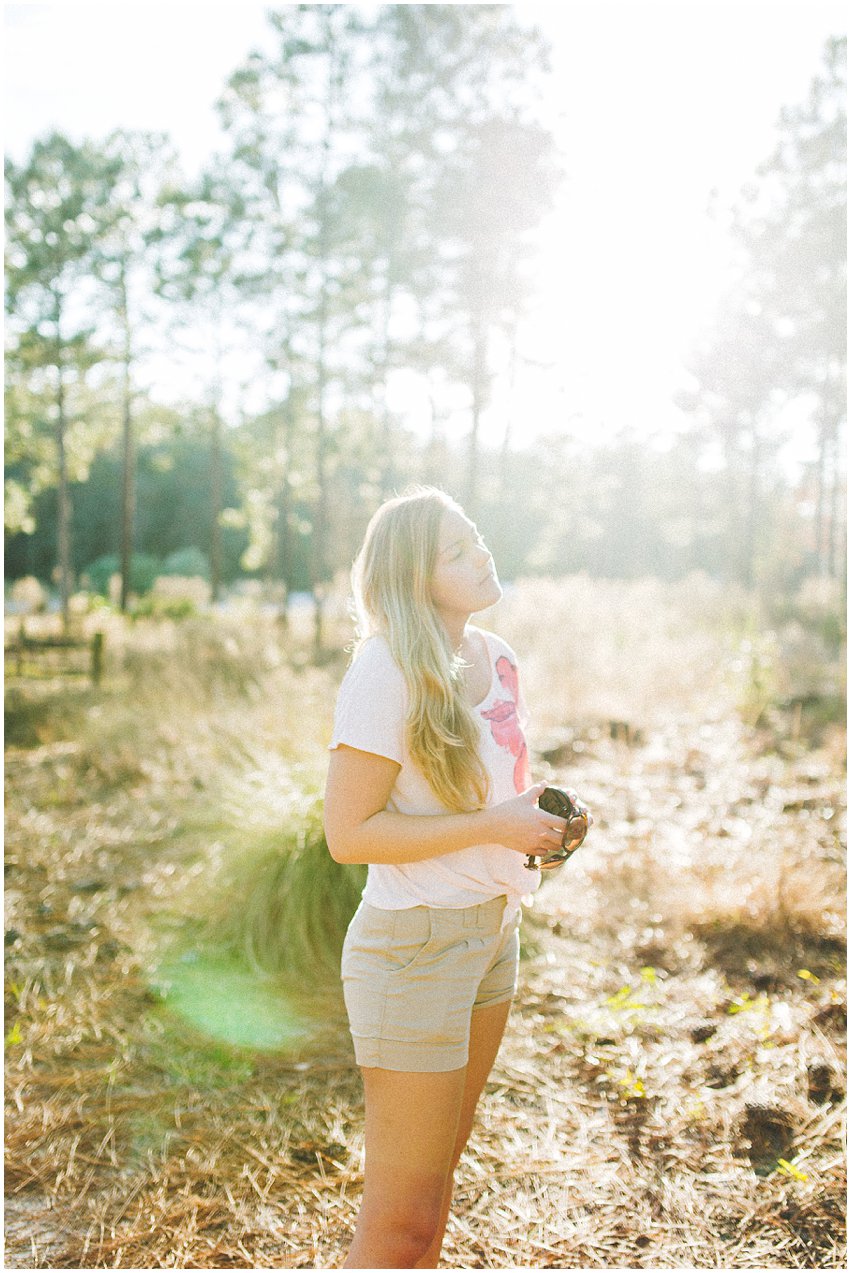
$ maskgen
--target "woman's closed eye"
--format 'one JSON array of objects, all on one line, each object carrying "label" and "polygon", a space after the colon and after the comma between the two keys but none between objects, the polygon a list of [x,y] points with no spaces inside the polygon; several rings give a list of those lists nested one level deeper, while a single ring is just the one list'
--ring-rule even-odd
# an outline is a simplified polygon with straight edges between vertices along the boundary
[{"label": "woman's closed eye", "polygon": [[[452,561],[460,560],[469,546],[469,541],[466,543],[459,544],[450,557],[451,562]],[[475,546],[477,541],[472,541]]]},{"label": "woman's closed eye", "polygon": [[485,542],[481,534],[477,531],[472,531],[468,539],[459,542],[450,548],[449,555],[447,559],[451,562],[459,561],[467,550],[474,551],[483,550],[489,553]]}]

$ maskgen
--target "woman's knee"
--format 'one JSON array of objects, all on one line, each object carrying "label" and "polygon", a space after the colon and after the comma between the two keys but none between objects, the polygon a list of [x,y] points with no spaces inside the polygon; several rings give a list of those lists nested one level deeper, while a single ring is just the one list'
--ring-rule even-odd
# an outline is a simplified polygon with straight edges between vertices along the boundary
[{"label": "woman's knee", "polygon": [[413,1196],[391,1199],[386,1196],[372,1208],[365,1205],[363,1219],[368,1227],[381,1232],[382,1240],[396,1252],[400,1259],[399,1268],[412,1267],[430,1248],[438,1232],[442,1219],[443,1189],[426,1191]]}]

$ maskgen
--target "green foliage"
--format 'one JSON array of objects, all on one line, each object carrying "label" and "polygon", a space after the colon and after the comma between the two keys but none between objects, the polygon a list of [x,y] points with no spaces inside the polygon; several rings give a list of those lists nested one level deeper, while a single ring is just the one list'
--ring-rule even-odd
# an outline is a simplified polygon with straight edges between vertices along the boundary
[{"label": "green foliage", "polygon": [[812,576],[803,580],[794,592],[788,591],[769,596],[766,600],[769,615],[773,623],[780,625],[796,624],[821,639],[829,653],[833,655],[840,652],[847,638],[847,617],[841,581],[822,577]]},{"label": "green foliage", "polygon": [[[84,262],[92,252],[92,208],[102,211],[108,202],[113,169],[97,146],[92,144],[77,147],[57,130],[35,141],[27,163],[19,166],[10,160],[6,160],[5,175],[10,197],[6,210],[6,221],[9,238],[8,283],[10,305],[14,309],[22,308],[30,289],[49,288],[62,282],[67,288],[71,280],[62,274],[69,263]],[[47,310],[50,298],[45,292],[38,295]]]},{"label": "green foliage", "polygon": [[95,305],[76,304],[90,277],[97,272],[97,252],[115,178],[115,165],[102,148],[88,141],[78,146],[56,130],[37,140],[23,166],[6,160],[6,301],[10,367],[14,376],[8,423],[12,454],[24,480],[12,487],[14,521],[25,531],[33,520],[21,492],[37,492],[50,482],[58,489],[58,522],[54,562],[58,571],[63,614],[67,620],[72,568],[69,478],[84,478],[93,453],[103,442],[103,413],[79,410],[80,398],[86,398],[86,374],[106,357],[108,351],[94,340],[98,319]]},{"label": "green foliage", "polygon": [[339,975],[339,960],[346,927],[356,908],[365,881],[366,867],[342,867],[330,856],[322,828],[322,806],[320,798],[306,796],[293,802],[289,824],[259,833],[250,833],[233,844],[211,886],[218,900],[207,933],[217,949],[234,955],[255,971],[309,979],[309,984],[328,982]]},{"label": "green foliage", "polygon": [[737,663],[743,674],[739,710],[744,720],[751,726],[756,726],[762,721],[768,708],[777,701],[780,691],[779,666],[779,644],[777,634],[769,630],[745,638],[741,641]]},{"label": "green foliage", "polygon": [[[474,433],[502,357],[514,348],[524,312],[526,253],[559,179],[553,145],[537,106],[547,55],[540,34],[507,6],[389,5],[363,15],[346,6],[289,6],[269,16],[278,47],[253,56],[230,77],[219,105],[231,152],[211,161],[196,181],[183,181],[164,135],[119,133],[79,147],[57,132],[36,142],[25,165],[7,164],[8,215],[7,577],[54,578],[64,525],[73,527],[70,568],[93,562],[100,593],[122,537],[122,464],[117,445],[125,391],[119,363],[154,334],[158,304],[213,351],[259,296],[269,325],[251,333],[268,402],[223,429],[217,376],[187,407],[166,409],[132,388],[137,441],[134,549],[164,562],[161,572],[230,581],[247,572],[299,591],[348,569],[370,515],[381,498],[411,480],[435,480],[471,505],[506,580],[537,574],[679,580],[696,571],[785,597],[812,573],[840,576],[844,296],[844,41],[831,41],[808,101],[781,114],[777,145],[733,215],[743,274],[693,358],[693,386],[682,398],[694,426],[662,452],[626,429],[607,446],[554,425],[554,436],[520,452],[485,450]],[[785,408],[795,396],[817,438],[818,461],[800,483],[781,469]],[[387,382],[401,370],[432,407],[432,436],[422,439],[391,409]],[[442,427],[461,390],[472,404],[471,429],[462,445],[448,443]],[[71,521],[57,502],[60,398]],[[840,611],[823,610],[821,638],[835,653],[845,636]],[[72,316],[62,307],[91,284],[97,304]],[[138,289],[125,288],[130,266],[138,267]],[[138,595],[148,590],[137,574],[129,586]]]},{"label": "green foliage", "polygon": [[160,598],[148,592],[130,611],[130,617],[134,620],[146,618],[158,618],[178,621],[198,617],[198,608],[190,598]]},{"label": "green foliage", "polygon": [[629,985],[625,985],[614,994],[606,999],[606,1005],[616,1012],[639,1011],[646,1009],[648,1005],[642,1001],[633,998],[633,988]]},{"label": "green foliage", "polygon": [[160,573],[167,575],[188,576],[197,576],[208,580],[210,576],[209,559],[197,546],[183,548],[169,554],[162,565]]},{"label": "green foliage", "polygon": [[89,706],[90,689],[76,685],[68,685],[59,690],[44,690],[38,681],[7,687],[4,697],[4,735],[7,746],[33,748],[71,740],[78,737]]},{"label": "green foliage", "polygon": [[[140,595],[149,592],[162,568],[159,559],[145,553],[135,553],[131,555],[130,570],[130,590]],[[120,571],[120,562],[117,554],[108,554],[98,558],[85,567],[83,573],[88,579],[90,589],[104,596],[108,595],[110,577]]]},{"label": "green foliage", "polygon": [[[205,434],[194,429],[172,431],[168,440],[139,446],[137,472],[138,506],[135,521],[135,550],[163,561],[162,573],[189,573],[209,577],[208,555],[203,549],[209,544],[210,512],[206,488],[209,472],[209,444]],[[104,556],[116,556],[120,534],[121,459],[116,450],[95,456],[86,482],[71,484],[71,497],[74,509],[74,562],[76,571],[89,571],[89,564]],[[56,492],[50,488],[32,502],[35,525],[31,534],[8,534],[6,541],[6,571],[10,578],[30,574],[49,579],[55,559],[56,529]],[[228,524],[222,528],[223,577],[228,581],[240,573],[239,559],[249,539],[246,529]],[[228,448],[223,449],[223,498],[231,506],[240,502],[235,463]],[[167,565],[173,554],[188,553],[185,570]],[[98,582],[95,589],[103,593],[104,587]],[[154,420],[147,427],[153,432]]]}]

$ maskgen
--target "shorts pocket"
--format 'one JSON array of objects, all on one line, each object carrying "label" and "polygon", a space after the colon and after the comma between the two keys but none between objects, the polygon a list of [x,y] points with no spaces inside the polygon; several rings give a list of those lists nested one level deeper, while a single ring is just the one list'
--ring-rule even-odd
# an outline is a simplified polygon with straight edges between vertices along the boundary
[{"label": "shorts pocket", "polygon": [[389,932],[385,953],[387,971],[392,975],[400,975],[410,970],[423,958],[429,954],[435,944],[435,940],[428,908],[422,906],[388,912],[391,922],[388,926]]},{"label": "shorts pocket", "polygon": [[387,971],[393,976],[404,974],[414,968],[421,960],[426,958],[435,946],[434,938],[429,937],[422,941],[407,941],[395,940],[390,948],[385,952]]},{"label": "shorts pocket", "polygon": [[419,907],[408,910],[385,910],[363,905],[356,914],[347,932],[343,950],[344,974],[347,966],[353,971],[358,968],[365,972],[367,968],[373,973],[394,976],[405,973],[430,952],[435,944],[427,908]]}]

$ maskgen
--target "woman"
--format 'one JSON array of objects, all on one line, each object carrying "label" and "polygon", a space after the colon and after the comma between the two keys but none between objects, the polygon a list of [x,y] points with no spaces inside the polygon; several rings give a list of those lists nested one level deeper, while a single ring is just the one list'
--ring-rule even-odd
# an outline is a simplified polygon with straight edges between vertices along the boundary
[{"label": "woman", "polygon": [[471,1129],[474,1111],[500,1045],[516,983],[520,900],[537,886],[540,875],[525,868],[525,854],[546,855],[561,846],[566,822],[536,807],[546,783],[531,784],[523,727],[526,715],[513,651],[501,638],[470,625],[470,615],[493,605],[502,595],[492,558],[475,526],[448,496],[434,488],[421,488],[383,504],[372,519],[352,573],[360,640],[338,696],[325,801],[325,825],[328,847],[337,862],[369,864],[367,884],[343,946],[342,972],[347,1011],[365,1092],[366,1134],[364,1195],[355,1234],[344,1268],[436,1268],[450,1207],[453,1173]]}]

